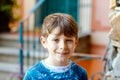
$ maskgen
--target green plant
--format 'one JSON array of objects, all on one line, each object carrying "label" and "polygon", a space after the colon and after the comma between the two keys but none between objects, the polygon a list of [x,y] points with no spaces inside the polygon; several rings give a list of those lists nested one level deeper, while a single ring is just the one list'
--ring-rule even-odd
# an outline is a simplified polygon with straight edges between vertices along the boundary
[{"label": "green plant", "polygon": [[[9,30],[9,23],[14,23],[14,22],[19,20],[21,16],[16,13],[15,10],[19,10],[20,8],[21,7],[17,4],[17,0],[1,0],[0,3],[0,25],[3,27],[0,27],[0,32],[5,30]],[[16,15],[17,15],[17,16],[16,17]]]},{"label": "green plant", "polygon": [[4,15],[7,15],[5,16],[10,17],[10,21],[12,22],[16,20],[18,18],[13,17],[13,8],[17,7],[18,9],[19,5],[18,7],[16,0],[1,0],[0,3],[0,13],[4,13]]}]

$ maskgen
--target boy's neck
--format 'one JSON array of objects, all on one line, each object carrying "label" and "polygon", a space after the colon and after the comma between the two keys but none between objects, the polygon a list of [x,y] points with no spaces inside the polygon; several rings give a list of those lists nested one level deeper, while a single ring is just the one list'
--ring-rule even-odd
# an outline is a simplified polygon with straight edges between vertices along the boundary
[{"label": "boy's neck", "polygon": [[48,57],[49,58],[47,58],[44,60],[46,64],[53,66],[65,66],[69,65],[69,61],[68,60],[66,61],[62,61],[60,62],[52,59]]}]

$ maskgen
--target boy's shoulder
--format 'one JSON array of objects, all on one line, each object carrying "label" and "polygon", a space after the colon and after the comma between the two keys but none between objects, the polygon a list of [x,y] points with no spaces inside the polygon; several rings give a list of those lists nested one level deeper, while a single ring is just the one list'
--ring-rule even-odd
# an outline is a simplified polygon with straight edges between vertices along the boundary
[{"label": "boy's shoulder", "polygon": [[74,72],[75,73],[83,80],[88,80],[87,77],[87,73],[86,69],[79,65],[73,62],[72,61],[71,68]]},{"label": "boy's shoulder", "polygon": [[45,70],[44,68],[45,68],[42,63],[42,61],[39,61],[39,62],[32,66],[26,71],[31,74],[32,73],[39,73]]},{"label": "boy's shoulder", "polygon": [[28,67],[30,68],[26,71],[30,73],[35,72],[39,72],[37,71],[43,68],[42,65],[41,61],[40,61],[34,65],[30,67]]},{"label": "boy's shoulder", "polygon": [[28,69],[24,77],[24,80],[40,80],[38,78],[46,76],[43,74],[43,73],[48,70],[45,70],[44,66],[43,66],[41,61],[40,61]]},{"label": "boy's shoulder", "polygon": [[86,69],[79,65],[73,62],[72,61],[71,68],[78,72],[82,73],[86,73]]},{"label": "boy's shoulder", "polygon": [[29,71],[38,69],[41,67],[42,67],[42,62],[40,60],[39,62],[30,67],[28,70],[31,70]]}]

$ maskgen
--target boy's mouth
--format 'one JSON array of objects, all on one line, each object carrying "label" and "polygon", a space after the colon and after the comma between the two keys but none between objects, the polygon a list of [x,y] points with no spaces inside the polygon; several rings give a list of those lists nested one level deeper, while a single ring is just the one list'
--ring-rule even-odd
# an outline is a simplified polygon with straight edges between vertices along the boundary
[{"label": "boy's mouth", "polygon": [[69,52],[67,51],[64,52],[56,52],[59,54],[64,54],[62,55],[69,54]]}]

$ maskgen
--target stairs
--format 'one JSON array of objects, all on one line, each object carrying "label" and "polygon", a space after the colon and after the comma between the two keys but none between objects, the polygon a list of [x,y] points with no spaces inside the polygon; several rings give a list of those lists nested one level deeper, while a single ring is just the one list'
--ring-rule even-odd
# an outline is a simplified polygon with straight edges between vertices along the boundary
[{"label": "stairs", "polygon": [[17,47],[18,45],[18,36],[16,35],[6,33],[2,33],[1,35],[0,33],[0,80],[9,80],[11,76],[11,74],[16,73],[18,73],[18,69],[17,69],[19,66],[19,60],[18,55],[19,57],[19,51]]},{"label": "stairs", "polygon": [[[18,41],[19,37],[18,34],[6,33],[2,33],[4,34],[0,34],[0,80],[10,80],[10,77],[13,76],[15,77],[19,72],[20,68],[19,70],[19,50],[18,43],[19,45]],[[42,59],[46,56],[48,55],[43,55],[42,53],[46,54],[45,53],[47,52],[42,48],[44,47],[40,46],[40,51],[36,51],[38,50],[34,51],[32,48],[32,39],[30,39],[30,46],[29,44],[30,48],[30,65],[32,65],[36,63],[33,61],[34,55],[31,53],[34,53],[36,58],[36,62],[37,62],[41,59]],[[24,60],[24,64],[26,65],[27,63],[26,54],[27,52],[26,47],[26,43],[24,43],[24,58],[25,56]],[[27,66],[25,66],[24,67],[25,71],[27,70]],[[26,41],[26,38],[23,40]],[[18,79],[13,79],[16,80]],[[38,46],[37,44],[36,46]]]},{"label": "stairs", "polygon": [[[20,69],[19,64],[19,45],[18,41],[19,37],[18,34],[8,33],[2,33],[4,34],[0,34],[0,80],[10,80],[11,75],[12,76],[16,77],[15,76],[17,77]],[[33,65],[40,60],[46,57],[47,55],[47,53],[45,49],[40,45],[38,44],[40,43],[36,42],[37,43],[36,47],[38,48],[34,51],[32,47],[33,46],[32,42],[33,38],[31,37],[29,38],[30,42],[30,57],[29,62],[30,62],[29,66]],[[88,49],[89,43],[89,35],[82,35],[84,36],[80,36],[79,43],[76,49],[76,52],[88,52],[89,48]],[[25,69],[24,73],[28,68],[27,63],[27,57],[26,59],[27,51],[27,39],[28,38],[24,37],[24,45],[23,43],[24,47],[24,71]],[[35,37],[35,40],[38,40],[38,37]],[[12,79],[15,80],[19,80],[17,79]],[[38,47],[39,46],[41,47]]]}]

